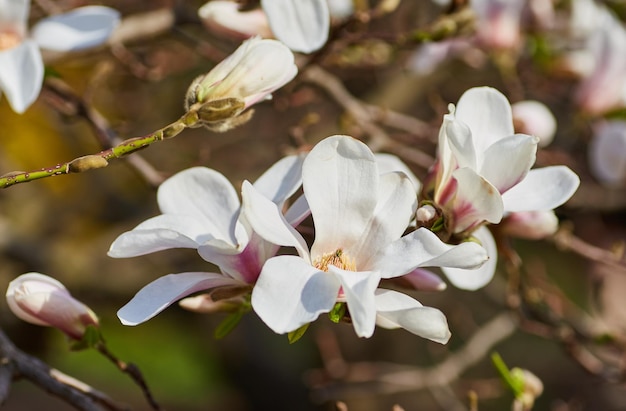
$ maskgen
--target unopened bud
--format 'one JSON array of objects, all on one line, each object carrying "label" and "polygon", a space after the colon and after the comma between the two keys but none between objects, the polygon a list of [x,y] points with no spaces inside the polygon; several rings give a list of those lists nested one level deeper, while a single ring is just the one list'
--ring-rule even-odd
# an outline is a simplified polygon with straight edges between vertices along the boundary
[{"label": "unopened bud", "polygon": [[553,234],[557,231],[559,223],[558,219],[552,210],[547,210],[543,211],[536,211],[518,212],[512,213],[503,219],[499,226],[503,233],[511,236],[525,239],[536,240],[542,239]]},{"label": "unopened bud", "polygon": [[547,106],[537,101],[529,100],[513,103],[512,108],[513,117],[516,128],[516,132],[532,135],[538,137],[539,141],[538,146],[545,147],[551,143],[556,132],[557,127],[557,123],[554,116]]},{"label": "unopened bud", "polygon": [[420,223],[425,224],[431,221],[437,216],[437,212],[435,208],[431,205],[427,204],[418,208],[416,212],[416,220]]},{"label": "unopened bud", "polygon": [[56,280],[43,274],[31,272],[20,276],[10,282],[6,295],[8,306],[16,316],[25,321],[33,324],[58,328],[72,339],[79,340],[84,336],[87,326],[99,326],[98,320],[94,312],[85,305],[73,298],[63,284]]}]

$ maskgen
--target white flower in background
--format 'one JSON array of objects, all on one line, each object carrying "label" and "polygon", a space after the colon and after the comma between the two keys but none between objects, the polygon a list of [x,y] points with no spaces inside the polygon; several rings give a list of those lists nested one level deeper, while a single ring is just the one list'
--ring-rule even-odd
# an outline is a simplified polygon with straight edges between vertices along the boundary
[{"label": "white flower in background", "polygon": [[617,120],[608,121],[602,122],[594,126],[594,135],[590,145],[588,154],[589,156],[590,170],[596,179],[602,183],[611,186],[617,186],[626,184],[626,122]]},{"label": "white flower in background", "polygon": [[330,16],[327,0],[261,0],[261,5],[268,18],[269,24],[276,38],[283,42],[291,49],[298,52],[310,53],[319,49],[325,44],[328,38],[330,26]]},{"label": "white flower in background", "polygon": [[[240,211],[241,206],[235,189],[222,174],[208,168],[196,167],[181,172],[168,179],[159,188],[157,197],[161,215],[148,219],[130,231],[119,236],[110,247],[109,256],[117,258],[131,257],[173,248],[196,248],[202,258],[219,267],[220,273],[193,272],[167,275],[156,280],[145,287],[117,313],[124,325],[135,325],[148,320],[179,299],[197,291],[221,287],[240,287],[254,284],[265,261],[276,254],[278,247],[263,240],[254,232]],[[300,187],[302,158],[298,156],[288,156],[275,164],[257,180],[254,186],[269,201],[281,209],[287,200]],[[307,215],[308,208],[303,201],[296,201],[288,211],[286,218],[295,225]]]},{"label": "white flower in background", "polygon": [[235,38],[244,39],[258,35],[264,38],[269,38],[273,37],[265,12],[261,8],[245,11],[240,11],[240,5],[233,1],[216,0],[218,1],[210,1],[203,5],[198,11],[198,15],[209,31]]},{"label": "white flower in background", "polygon": [[[446,116],[440,133],[438,162],[433,170],[435,174],[435,203],[447,211],[451,233],[469,233],[484,222],[499,223],[502,217],[516,212],[549,211],[561,205],[573,195],[580,182],[578,176],[566,166],[553,166],[530,170],[535,161],[537,138],[522,134],[513,134],[513,127],[511,106],[505,96],[495,89],[487,87],[477,87],[466,91],[460,99],[454,113]],[[442,268],[447,277],[458,287],[473,289],[483,286],[491,279],[497,258],[495,244],[488,229],[472,232],[486,247],[490,257],[489,262],[479,269],[471,271],[453,268]],[[485,283],[467,279],[482,277]]]},{"label": "white flower in background", "polygon": [[293,79],[297,73],[298,69],[294,62],[294,55],[285,45],[278,41],[253,37],[243,42],[235,52],[217,65],[207,74],[196,79],[188,92],[187,99],[187,108],[196,103],[202,103],[229,98],[236,98],[244,102],[246,108],[260,101],[271,98],[271,93]]},{"label": "white flower in background", "polygon": [[284,255],[271,258],[266,262],[252,293],[252,306],[261,319],[276,333],[290,332],[315,320],[321,313],[330,312],[337,302],[345,302],[357,335],[371,337],[376,324],[391,328],[401,327],[418,335],[443,343],[447,341],[449,334],[445,317],[437,310],[425,307],[409,297],[393,291],[377,289],[381,279],[402,276],[421,266],[439,266],[446,265],[469,268],[481,265],[486,259],[484,250],[474,242],[455,246],[446,245],[428,229],[419,229],[402,237],[414,213],[417,202],[414,185],[404,173],[392,172],[381,175],[376,158],[366,145],[348,136],[332,136],[317,144],[308,155],[303,164],[303,190],[311,211],[315,227],[315,239],[310,250],[301,235],[283,218],[276,205],[266,199],[251,184],[243,183],[244,214],[256,232],[271,243],[296,248],[298,256]]},{"label": "white flower in background", "polygon": [[521,133],[535,136],[539,138],[538,147],[545,147],[552,142],[556,133],[557,125],[556,119],[548,107],[544,104],[538,101],[532,100],[527,100],[514,103],[511,107],[516,131]]},{"label": "white flower in background", "polygon": [[49,326],[57,328],[73,339],[80,340],[83,336],[87,326],[98,326],[98,319],[94,312],[82,303],[73,298],[62,283],[46,275],[31,272],[21,275],[9,283],[6,295],[8,306],[16,316],[25,321],[36,325]]},{"label": "white flower in background", "polygon": [[521,22],[522,12],[526,4],[527,0],[470,0],[470,6],[476,15],[477,21],[476,25],[477,29],[476,35],[479,42],[486,47],[498,49],[504,49],[517,48],[521,42]]},{"label": "white flower in background", "polygon": [[29,34],[27,26],[30,4],[30,0],[0,0],[0,89],[6,96],[13,110],[18,113],[23,113],[36,99],[40,92],[44,75],[44,66],[39,47],[56,51],[73,51],[96,46],[105,42],[119,22],[119,12],[111,8],[100,6],[89,6],[76,9],[69,12],[42,19],[32,29]]},{"label": "white flower in background", "polygon": [[529,211],[512,213],[505,217],[499,226],[500,231],[509,236],[533,240],[540,240],[555,233],[558,230],[559,222],[553,210],[542,210],[540,211]]}]

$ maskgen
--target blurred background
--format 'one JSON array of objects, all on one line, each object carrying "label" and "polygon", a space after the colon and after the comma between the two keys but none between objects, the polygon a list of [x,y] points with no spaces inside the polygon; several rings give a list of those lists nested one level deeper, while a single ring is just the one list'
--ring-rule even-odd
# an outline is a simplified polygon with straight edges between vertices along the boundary
[{"label": "blurred background", "polygon": [[[492,283],[475,293],[449,287],[442,293],[412,292],[421,303],[438,308],[446,314],[453,336],[445,347],[405,332],[377,329],[372,339],[358,339],[350,325],[332,323],[322,316],[297,343],[290,345],[286,336],[276,335],[251,312],[230,335],[217,341],[212,334],[224,316],[190,313],[174,305],[150,321],[137,327],[122,327],[115,314],[143,285],[165,274],[215,269],[191,250],[170,250],[130,259],[112,259],[105,254],[115,237],[158,213],[155,186],[124,160],[116,160],[104,169],[17,185],[0,192],[0,284],[4,287],[22,272],[37,271],[56,278],[99,315],[110,350],[123,360],[138,364],[156,399],[168,410],[334,410],[340,400],[352,411],[391,410],[396,403],[406,410],[470,410],[470,396],[476,395],[480,411],[510,409],[514,397],[502,383],[488,356],[496,350],[508,365],[528,369],[542,380],[545,392],[535,402],[534,410],[626,410],[622,345],[625,311],[626,271],[623,263],[606,265],[580,255],[581,251],[556,240],[536,241],[510,240],[522,261],[521,269],[513,271],[504,258]],[[379,149],[400,155],[420,178],[425,177],[427,164],[415,152],[435,158],[437,132],[448,103],[455,103],[467,88],[484,85],[497,87],[513,102],[531,98],[543,102],[555,115],[558,126],[553,143],[539,151],[537,165],[566,164],[581,176],[582,186],[570,203],[556,211],[563,223],[582,241],[617,256],[625,238],[625,185],[606,187],[590,174],[586,154],[597,116],[584,113],[574,98],[580,79],[564,68],[557,53],[571,46],[563,26],[571,11],[571,2],[554,1],[555,23],[549,30],[523,20],[519,45],[505,50],[476,42],[427,71],[415,62],[424,44],[441,42],[448,38],[473,39],[477,18],[465,24],[461,13],[470,7],[462,1],[444,5],[428,1],[387,2],[355,0],[356,16],[334,22],[330,43],[317,55],[299,57],[300,67],[321,66],[359,101],[421,120],[419,129],[386,128],[391,143],[373,142]],[[98,2],[117,9],[127,18],[165,9],[177,19],[149,36],[126,41],[122,48],[105,48],[73,55],[46,55],[48,70],[107,121],[113,131],[122,139],[148,134],[178,119],[184,113],[183,100],[189,84],[237,47],[240,42],[207,31],[195,14],[203,1],[114,1]],[[174,139],[162,141],[139,153],[162,179],[191,166],[208,166],[226,175],[238,190],[243,180],[254,180],[283,155],[305,148],[332,134],[349,134],[371,143],[366,129],[323,89],[300,76],[275,94],[273,100],[257,105],[251,121],[222,135],[201,128],[186,131]],[[103,149],[90,125],[76,110],[61,101],[54,80],[24,115],[15,114],[4,100],[0,101],[0,174],[49,166]],[[94,351],[70,352],[65,336],[56,330],[34,326],[18,320],[2,303],[0,324],[18,347],[137,410],[150,410],[137,386]],[[470,358],[477,353],[463,351],[477,334],[485,338],[474,343],[485,351],[446,385],[422,383],[417,389],[408,377],[403,384],[384,383],[385,375],[428,369],[462,351]],[[73,408],[24,380],[17,380],[3,408],[8,411],[33,409],[68,410]],[[31,20],[36,21],[51,12],[48,0],[32,1]],[[65,11],[93,2],[66,0],[51,2]],[[515,317],[516,329],[484,329],[496,317],[508,328]],[[447,20],[457,25],[439,36],[436,23]],[[389,13],[372,13],[382,2],[390,5]],[[622,10],[622,2],[605,2],[616,14]],[[596,327],[612,330],[612,334],[582,332]],[[512,289],[519,284],[525,284],[518,296]],[[433,35],[426,42],[418,33]]]}]

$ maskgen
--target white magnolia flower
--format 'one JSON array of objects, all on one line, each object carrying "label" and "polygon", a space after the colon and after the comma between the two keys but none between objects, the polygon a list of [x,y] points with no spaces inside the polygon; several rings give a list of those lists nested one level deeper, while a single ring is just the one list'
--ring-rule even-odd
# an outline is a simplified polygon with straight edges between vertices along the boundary
[{"label": "white magnolia flower", "polygon": [[91,309],[71,296],[69,292],[62,283],[51,277],[38,273],[31,272],[21,275],[9,283],[6,295],[7,302],[10,309],[16,316],[25,321],[36,325],[49,326],[57,328],[73,339],[80,340],[83,336],[87,326],[98,326],[98,318]]},{"label": "white magnolia flower", "polygon": [[411,298],[388,290],[377,290],[381,278],[391,278],[404,275],[421,266],[454,266],[468,268],[477,266],[485,262],[485,251],[474,242],[455,246],[446,245],[428,229],[419,229],[403,237],[416,207],[415,187],[408,177],[400,172],[380,174],[376,158],[366,145],[348,136],[332,136],[317,144],[305,159],[303,167],[303,190],[311,211],[315,227],[315,240],[310,251],[301,235],[283,218],[276,205],[266,199],[251,184],[243,183],[244,214],[257,233],[271,243],[296,248],[298,256],[284,255],[271,258],[265,263],[252,294],[252,306],[263,321],[277,333],[291,332],[313,321],[322,313],[331,311],[337,302],[346,302],[357,336],[371,337],[377,322],[383,326],[405,328],[411,332],[442,343],[447,341],[449,335],[445,318],[438,310],[425,308]]},{"label": "white magnolia flower", "polygon": [[[109,256],[117,258],[132,257],[172,248],[195,248],[203,259],[218,266],[221,273],[193,272],[167,275],[156,280],[145,287],[117,313],[124,325],[135,325],[148,320],[179,299],[197,291],[219,287],[238,287],[254,284],[265,261],[276,253],[278,247],[263,240],[254,232],[240,211],[241,206],[235,189],[222,174],[207,168],[195,167],[176,174],[161,185],[157,195],[159,207],[163,214],[147,220],[130,231],[119,236],[110,247]],[[266,199],[282,209],[285,202],[300,186],[302,158],[298,156],[288,156],[277,163],[258,179],[254,186]],[[289,210],[286,218],[294,224],[298,223],[307,215],[308,209],[304,201],[296,201]]]},{"label": "white magnolia flower", "polygon": [[72,51],[96,46],[105,42],[119,22],[119,13],[111,8],[100,6],[91,6],[79,8],[66,13],[46,18],[38,22],[29,33],[27,28],[30,0],[0,0],[0,88],[5,94],[13,110],[18,113],[23,113],[37,98],[41,89],[44,73],[43,61],[39,48],[57,51]]},{"label": "white magnolia flower", "polygon": [[602,122],[594,126],[594,136],[591,142],[588,153],[589,157],[590,170],[597,179],[604,184],[611,186],[618,186],[626,183],[626,122],[617,120],[608,121]]},{"label": "white magnolia flower", "polygon": [[[459,101],[455,111],[445,117],[439,140],[439,158],[435,169],[435,203],[447,211],[452,233],[470,232],[484,222],[499,223],[502,217],[514,212],[541,211],[551,210],[561,205],[571,197],[579,185],[579,177],[566,166],[554,166],[530,170],[534,163],[538,139],[524,134],[514,134],[511,107],[505,96],[495,89],[487,87],[478,87],[466,91]],[[490,256],[489,263],[475,271],[443,268],[452,283],[462,288],[474,289],[485,285],[492,276],[497,256],[493,245],[493,252],[489,252],[490,245],[486,244],[494,241],[486,228],[482,233],[474,232],[475,237],[479,234]],[[486,282],[469,282],[464,276],[482,277]],[[462,277],[463,283],[457,282]],[[484,275],[478,275],[482,270]]]}]

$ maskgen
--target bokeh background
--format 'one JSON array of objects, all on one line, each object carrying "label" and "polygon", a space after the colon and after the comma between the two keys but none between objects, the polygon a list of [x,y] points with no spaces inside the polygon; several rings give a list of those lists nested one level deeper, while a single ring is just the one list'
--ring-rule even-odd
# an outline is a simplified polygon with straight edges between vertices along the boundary
[{"label": "bokeh background", "polygon": [[[290,345],[285,336],[275,335],[252,313],[227,337],[217,341],[212,334],[224,316],[191,313],[174,306],[140,327],[123,327],[114,315],[143,285],[164,274],[188,271],[208,271],[213,268],[190,250],[171,250],[131,259],[112,259],[105,255],[114,238],[157,213],[156,189],[122,159],[103,169],[19,185],[0,192],[0,285],[4,287],[22,272],[37,271],[57,278],[99,315],[110,350],[122,359],[139,365],[156,399],[168,410],[335,410],[335,400],[344,401],[352,411],[391,410],[395,403],[407,410],[456,410],[468,405],[468,391],[476,392],[481,411],[510,409],[512,400],[487,355],[444,389],[391,389],[377,378],[390,370],[433,366],[461,348],[480,327],[507,310],[509,279],[502,265],[492,283],[477,293],[450,288],[440,293],[413,293],[422,303],[439,308],[447,315],[453,336],[445,347],[402,331],[377,330],[371,339],[358,339],[349,324],[336,325],[321,317],[296,344]],[[401,2],[396,11],[353,30],[370,33],[367,45],[334,49],[319,63],[341,80],[349,91],[363,101],[419,118],[428,124],[430,132],[395,132],[390,135],[401,144],[434,155],[437,130],[448,103],[455,102],[468,87],[490,85],[503,91],[513,101],[529,97],[546,103],[557,116],[559,128],[553,145],[538,154],[538,165],[566,164],[580,174],[584,184],[572,201],[557,212],[587,242],[607,249],[624,239],[623,188],[605,191],[588,175],[585,152],[590,135],[589,123],[576,111],[571,98],[575,80],[558,74],[523,51],[517,63],[518,78],[506,77],[494,56],[484,52],[478,65],[454,58],[426,77],[412,72],[406,65],[417,45],[397,47],[384,41],[393,33],[430,25],[445,10],[426,0]],[[130,61],[107,49],[70,56],[49,56],[49,68],[99,112],[121,138],[139,137],[169,124],[183,114],[183,99],[188,86],[198,74],[206,73],[217,61],[210,56],[226,56],[238,43],[212,35],[194,18],[201,1],[115,1],[102,1],[127,16],[164,8],[176,10],[180,19],[171,29],[125,44]],[[282,156],[335,133],[367,138],[338,104],[316,86],[297,80],[277,92],[273,100],[256,106],[251,122],[221,135],[202,129],[187,130],[176,138],[153,145],[139,154],[164,178],[191,166],[205,165],[224,173],[238,189],[244,179],[253,180]],[[529,369],[543,381],[545,391],[536,401],[535,410],[625,410],[626,398],[621,371],[606,375],[589,372],[554,328],[532,332],[522,327],[487,352],[498,351],[508,365]],[[624,268],[601,266],[549,242],[520,241],[513,243],[523,262],[522,274],[531,278],[541,297],[559,296],[549,307],[582,321],[608,322],[624,329]],[[0,173],[48,166],[102,149],[92,130],[82,117],[60,112],[47,90],[24,115],[13,114],[5,100],[0,102]],[[0,317],[1,326],[20,348],[138,410],[149,410],[138,388],[96,352],[71,352],[63,335],[56,330],[33,326],[16,319],[3,302]],[[73,409],[25,380],[17,380],[3,409],[8,411]],[[46,15],[46,2],[32,2],[32,21]],[[65,0],[54,3],[64,10],[92,2]],[[351,364],[355,364],[351,383],[341,382]],[[422,178],[427,170],[409,162],[417,175]],[[330,379],[329,370],[341,378]]]}]

